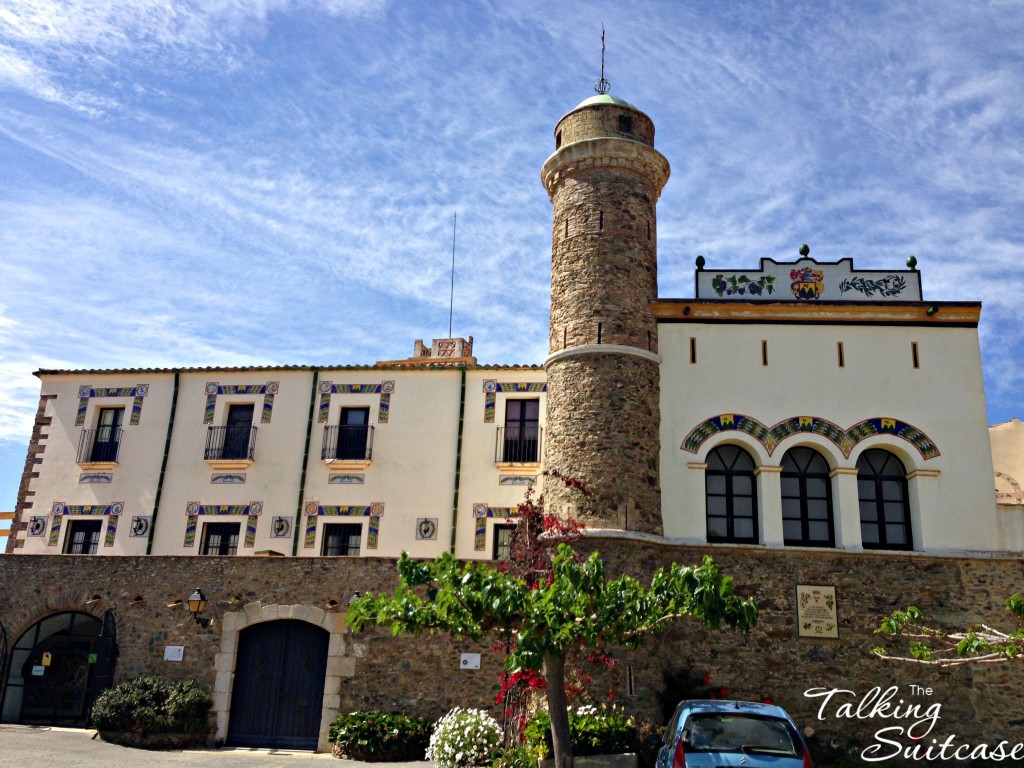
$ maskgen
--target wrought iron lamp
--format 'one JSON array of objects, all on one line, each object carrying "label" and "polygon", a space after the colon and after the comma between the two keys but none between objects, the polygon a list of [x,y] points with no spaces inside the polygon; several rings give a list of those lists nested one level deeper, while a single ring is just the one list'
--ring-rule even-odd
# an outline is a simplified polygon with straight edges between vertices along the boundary
[{"label": "wrought iron lamp", "polygon": [[211,619],[205,619],[201,618],[201,614],[205,611],[208,601],[201,589],[197,587],[190,597],[187,600],[187,607],[189,612],[193,617],[198,625],[205,628],[209,625]]}]

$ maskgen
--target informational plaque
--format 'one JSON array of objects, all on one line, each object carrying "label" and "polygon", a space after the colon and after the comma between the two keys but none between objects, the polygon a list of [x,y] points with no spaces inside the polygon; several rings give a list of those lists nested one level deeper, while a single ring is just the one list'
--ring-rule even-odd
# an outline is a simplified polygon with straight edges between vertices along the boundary
[{"label": "informational plaque", "polygon": [[830,586],[796,585],[798,635],[802,637],[838,638],[838,624],[835,588]]},{"label": "informational plaque", "polygon": [[184,646],[165,646],[164,653],[164,660],[168,661],[179,662],[183,661]]},{"label": "informational plaque", "polygon": [[480,669],[481,657],[480,653],[462,653],[460,660],[460,668],[466,670],[476,670]]}]

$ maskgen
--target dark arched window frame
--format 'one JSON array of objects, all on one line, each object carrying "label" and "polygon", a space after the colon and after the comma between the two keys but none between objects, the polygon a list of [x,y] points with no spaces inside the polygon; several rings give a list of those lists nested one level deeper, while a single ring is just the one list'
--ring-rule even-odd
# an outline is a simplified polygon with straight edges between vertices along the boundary
[{"label": "dark arched window frame", "polygon": [[705,473],[707,540],[713,543],[758,543],[758,510],[754,460],[746,450],[736,445],[722,445],[712,450],[708,455]]},{"label": "dark arched window frame", "polygon": [[781,461],[781,493],[784,542],[786,546],[835,547],[832,487],[829,463],[820,453],[810,447],[796,447],[786,452]]},{"label": "dark arched window frame", "polygon": [[858,491],[862,544],[865,549],[913,550],[913,542],[909,498],[909,487],[905,466],[899,458],[891,452],[880,449],[870,449],[863,452],[857,461],[858,477]]}]

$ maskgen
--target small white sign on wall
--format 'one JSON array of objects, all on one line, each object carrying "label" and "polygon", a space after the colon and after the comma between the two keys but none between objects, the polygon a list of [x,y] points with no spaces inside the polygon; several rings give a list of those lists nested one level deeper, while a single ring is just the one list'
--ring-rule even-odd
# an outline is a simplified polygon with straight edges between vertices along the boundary
[{"label": "small white sign on wall", "polygon": [[461,653],[460,668],[466,670],[480,670],[481,654],[477,653]]},{"label": "small white sign on wall", "polygon": [[184,646],[165,646],[164,655],[164,660],[167,661],[180,662],[183,660]]}]

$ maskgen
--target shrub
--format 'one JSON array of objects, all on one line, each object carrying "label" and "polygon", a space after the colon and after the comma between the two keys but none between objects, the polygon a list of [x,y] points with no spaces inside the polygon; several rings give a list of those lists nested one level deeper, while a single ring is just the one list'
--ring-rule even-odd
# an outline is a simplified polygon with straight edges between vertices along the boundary
[{"label": "shrub", "polygon": [[103,692],[97,697],[92,710],[92,725],[100,732],[129,732],[142,736],[167,733],[186,733],[199,734],[208,732],[207,714],[212,704],[212,698],[193,680],[169,683],[156,676],[142,676],[119,684]]},{"label": "shrub", "polygon": [[[638,747],[638,729],[633,719],[626,716],[622,709],[613,707],[585,705],[569,711],[569,730],[574,755],[581,756],[603,754],[614,754],[636,752]],[[546,711],[538,711],[531,720],[524,733],[529,750],[541,757],[549,757],[552,753],[550,718]]]},{"label": "shrub", "polygon": [[515,746],[498,750],[491,764],[491,768],[536,768],[537,765],[536,760],[524,746]]},{"label": "shrub", "polygon": [[441,768],[462,768],[489,764],[502,742],[502,731],[496,719],[481,710],[454,708],[435,724],[426,757]]},{"label": "shrub", "polygon": [[431,722],[395,713],[388,714],[372,711],[361,710],[347,714],[339,714],[330,727],[329,739],[336,744],[332,753],[346,759],[375,762],[421,760],[428,746],[432,728]]}]

